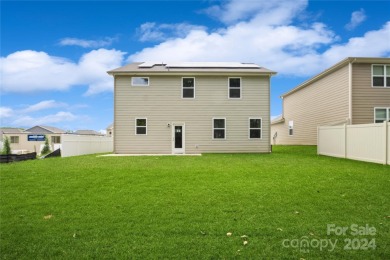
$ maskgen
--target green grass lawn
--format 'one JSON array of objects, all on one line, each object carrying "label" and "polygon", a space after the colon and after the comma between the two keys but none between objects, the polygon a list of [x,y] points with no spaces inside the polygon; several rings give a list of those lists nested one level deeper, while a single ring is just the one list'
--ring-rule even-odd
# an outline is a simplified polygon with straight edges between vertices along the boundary
[{"label": "green grass lawn", "polygon": [[[390,166],[320,156],[316,156],[316,147],[292,147],[275,146],[273,154],[209,154],[198,157],[96,157],[96,155],[28,161],[0,166],[1,259],[85,259],[89,258],[182,259],[280,258],[289,259],[314,259],[318,258],[339,259],[390,259]],[[333,224],[337,227],[348,227],[344,235],[327,234],[327,224]],[[362,228],[368,225],[376,230],[369,234]],[[333,251],[330,244],[325,245],[329,240],[336,245]],[[358,234],[353,231],[357,226],[362,233]],[[309,246],[304,247],[304,241],[309,242]]]}]

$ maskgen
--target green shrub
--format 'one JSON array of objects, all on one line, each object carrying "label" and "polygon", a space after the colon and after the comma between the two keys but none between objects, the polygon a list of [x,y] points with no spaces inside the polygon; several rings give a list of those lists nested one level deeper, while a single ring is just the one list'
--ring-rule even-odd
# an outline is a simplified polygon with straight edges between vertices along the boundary
[{"label": "green shrub", "polygon": [[50,153],[51,151],[48,139],[45,135],[45,143],[43,148],[41,152],[41,155],[44,155]]},{"label": "green shrub", "polygon": [[5,135],[3,146],[2,152],[0,153],[7,155],[7,154],[11,154],[11,150],[9,138],[6,136]]}]

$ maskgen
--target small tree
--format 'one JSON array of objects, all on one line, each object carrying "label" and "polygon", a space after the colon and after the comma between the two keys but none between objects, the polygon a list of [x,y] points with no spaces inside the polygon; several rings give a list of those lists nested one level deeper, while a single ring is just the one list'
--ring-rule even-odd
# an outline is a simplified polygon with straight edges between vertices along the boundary
[{"label": "small tree", "polygon": [[11,154],[11,150],[9,138],[6,136],[5,136],[3,144],[2,154],[6,154],[5,155]]},{"label": "small tree", "polygon": [[41,155],[44,155],[50,153],[51,149],[50,148],[49,142],[47,137],[45,135],[45,141],[44,146],[41,152]]}]

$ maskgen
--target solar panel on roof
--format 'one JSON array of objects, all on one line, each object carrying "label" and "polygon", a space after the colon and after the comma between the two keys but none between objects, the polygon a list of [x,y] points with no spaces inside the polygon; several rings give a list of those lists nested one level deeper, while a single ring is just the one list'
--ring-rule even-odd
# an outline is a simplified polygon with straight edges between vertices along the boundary
[{"label": "solar panel on roof", "polygon": [[137,66],[140,68],[151,68],[158,65],[166,65],[162,62],[145,62]]},{"label": "solar panel on roof", "polygon": [[252,63],[228,62],[172,62],[168,63],[158,62],[145,62],[137,66],[140,68],[151,68],[158,65],[173,68],[261,68],[257,65]]},{"label": "solar panel on roof", "polygon": [[165,64],[167,67],[176,68],[259,68],[259,66],[255,64],[251,63],[228,62],[227,62],[174,62],[170,63]]}]

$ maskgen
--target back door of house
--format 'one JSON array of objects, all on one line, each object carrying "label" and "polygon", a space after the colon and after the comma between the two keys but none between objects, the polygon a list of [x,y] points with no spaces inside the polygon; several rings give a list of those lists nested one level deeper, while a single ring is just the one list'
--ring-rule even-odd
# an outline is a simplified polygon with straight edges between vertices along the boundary
[{"label": "back door of house", "polygon": [[184,154],[185,152],[185,128],[184,124],[173,124],[172,131],[172,153],[175,154]]}]

